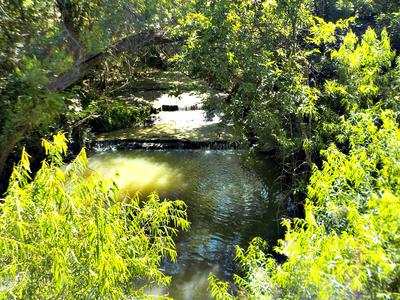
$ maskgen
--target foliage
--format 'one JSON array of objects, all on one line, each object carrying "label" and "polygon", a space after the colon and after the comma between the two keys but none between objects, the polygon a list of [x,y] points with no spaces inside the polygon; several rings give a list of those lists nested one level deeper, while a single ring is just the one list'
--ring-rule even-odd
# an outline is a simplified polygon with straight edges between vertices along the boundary
[{"label": "foliage", "polygon": [[[96,174],[87,172],[85,150],[81,152],[72,163],[65,165],[62,160],[67,150],[65,136],[59,132],[52,143],[42,140],[48,157],[32,181],[29,174],[30,167],[28,154],[23,150],[21,161],[14,169],[6,197],[1,205],[0,240],[1,255],[0,260],[0,294],[2,299],[130,299],[134,297],[145,297],[143,291],[146,286],[153,284],[168,284],[170,279],[157,269],[163,258],[175,259],[176,253],[173,237],[179,229],[187,230],[189,225],[186,219],[186,205],[181,201],[161,201],[156,194],[150,195],[147,200],[141,202],[135,197],[129,199],[122,197],[115,183],[104,180]],[[134,284],[140,279],[146,279],[148,284],[141,286]]]},{"label": "foliage", "polygon": [[59,30],[57,26],[55,17],[56,13],[53,1],[41,0],[34,0],[32,1],[2,1],[0,9],[0,62],[2,66],[0,73],[1,77],[13,71],[23,58],[31,58],[35,56],[42,62],[46,61],[54,67],[58,64],[65,66],[65,57],[60,56],[63,49],[57,41]]},{"label": "foliage", "polygon": [[[388,31],[379,27],[379,34],[370,27],[361,36],[351,29],[358,25],[353,11],[342,16],[351,18],[329,21],[315,15],[312,4],[337,5],[330,1],[268,1],[257,4],[252,1],[233,1],[225,0],[193,8],[193,12],[181,20],[176,34],[188,34],[187,42],[175,58],[186,72],[208,79],[210,83],[228,93],[226,100],[210,106],[223,111],[223,118],[226,123],[232,123],[243,140],[251,140],[255,147],[263,149],[264,145],[273,145],[284,160],[294,155],[310,163],[319,159],[319,151],[327,147],[337,134],[336,126],[341,116],[348,116],[358,109],[371,107],[384,98],[383,107],[397,110],[398,85],[396,80],[395,53],[391,48]],[[290,170],[299,169],[299,165],[291,164]],[[350,3],[341,2],[342,8]]]},{"label": "foliage", "polygon": [[[400,265],[398,259],[400,255],[400,191],[399,187],[400,173],[400,158],[398,150],[400,145],[400,130],[396,121],[396,115],[390,110],[382,111],[376,109],[358,113],[342,124],[343,130],[347,133],[350,150],[348,155],[340,151],[333,144],[324,152],[325,160],[321,170],[314,168],[310,181],[305,209],[305,219],[285,220],[287,231],[285,237],[276,248],[277,252],[286,256],[287,260],[283,264],[279,264],[270,256],[264,253],[265,245],[260,239],[255,239],[246,251],[238,249],[237,257],[245,271],[245,278],[236,277],[240,295],[250,299],[270,298],[331,299],[374,298],[395,298],[399,296],[400,288]],[[222,284],[214,280],[211,288],[225,294],[226,290],[219,288]]]},{"label": "foliage", "polygon": [[[45,136],[65,127],[71,125],[82,124],[87,119],[79,119],[82,113],[70,110],[69,99],[64,98],[78,99],[79,104],[86,108],[87,104],[74,89],[68,93],[67,97],[62,93],[48,90],[49,84],[61,74],[76,67],[83,59],[107,48],[117,40],[138,31],[163,28],[166,24],[172,22],[172,12],[177,13],[184,2],[159,1],[123,0],[105,1],[101,0],[91,1],[60,0],[54,1],[31,0],[33,1],[8,1],[0,3],[0,62],[2,66],[0,73],[0,107],[2,113],[0,117],[0,146],[3,150],[0,156],[0,166],[1,182],[6,180],[8,168],[13,162],[9,159],[13,150],[20,149],[23,143],[40,143],[32,140],[32,136]],[[102,97],[108,81],[113,81],[112,89],[118,88],[118,84],[135,75],[132,71],[138,64],[138,58],[119,55],[103,63],[101,67],[90,75],[89,88],[97,93],[92,107],[98,103],[97,99]],[[102,125],[107,130],[124,127],[135,118],[145,114],[146,109],[130,107],[122,108],[120,102],[113,105],[106,105]],[[77,128],[76,131],[83,132],[87,128]],[[116,112],[115,117],[109,115]],[[104,113],[99,109],[97,113]],[[115,73],[120,76],[115,78]]]},{"label": "foliage", "polygon": [[35,1],[3,1],[0,5],[0,62],[2,66],[0,73],[0,146],[3,150],[0,156],[0,173],[2,181],[6,180],[5,167],[7,159],[10,155],[22,142],[30,139],[34,134],[39,132],[42,136],[47,134],[53,129],[58,118],[65,110],[62,96],[46,89],[50,79],[56,73],[63,72],[71,67],[73,61],[67,52],[67,48],[60,40],[61,33],[55,18],[56,12],[52,1]]},{"label": "foliage", "polygon": [[[341,95],[342,88],[354,79],[356,84],[363,80],[364,93],[376,92],[372,100],[393,99],[386,94],[392,90],[390,70],[393,63],[393,52],[387,48],[390,36],[396,46],[396,32],[399,6],[398,1],[341,0],[305,0],[287,1],[283,0],[259,1],[240,0],[206,1],[201,0],[183,1],[104,0],[88,1],[65,0],[51,1],[35,1],[10,1],[1,6],[0,29],[0,59],[4,67],[1,73],[2,86],[9,86],[8,80],[16,75],[16,70],[25,70],[24,61],[36,61],[41,74],[47,77],[47,82],[64,71],[71,68],[85,57],[105,48],[117,40],[130,34],[144,30],[162,30],[166,28],[184,41],[180,51],[174,59],[182,69],[193,75],[205,78],[214,86],[228,93],[229,97],[216,108],[223,110],[225,123],[233,123],[240,136],[261,148],[271,144],[280,150],[283,158],[302,152],[309,164],[319,158],[319,150],[325,148],[336,133],[331,124],[337,124],[337,116],[343,114],[340,101],[350,108],[354,106],[353,100],[361,98]],[[143,61],[125,53],[106,60],[101,67],[89,76],[90,88],[98,89],[98,96],[104,96],[104,90],[117,88],[131,78]],[[349,65],[349,59],[359,56],[360,51],[365,53],[358,67]],[[143,52],[163,52],[163,57],[170,55],[161,49],[152,48]],[[351,17],[353,33],[344,34],[349,30],[350,22],[342,19]],[[45,116],[50,113],[45,105],[41,110]],[[352,69],[353,74],[344,75],[346,68]],[[14,148],[15,143],[5,142],[9,148]],[[355,78],[360,70],[365,78]],[[356,41],[361,34],[365,33],[361,42]],[[320,124],[318,120],[327,120],[327,125]],[[374,55],[380,56],[379,61],[370,58]],[[362,65],[369,58],[368,69]],[[41,88],[46,88],[46,83],[39,81]],[[33,131],[26,131],[20,141]],[[375,28],[364,32],[369,24]],[[23,82],[21,94],[26,94]],[[29,109],[31,105],[25,105],[23,111]],[[354,91],[346,89],[345,93],[350,94]],[[47,127],[43,123],[40,132]],[[337,48],[343,40],[343,47]],[[378,45],[379,38],[384,44]]]},{"label": "foliage", "polygon": [[303,89],[302,85],[307,81],[305,70],[306,59],[300,45],[304,30],[309,26],[310,8],[310,1],[268,1],[261,3],[250,1],[231,1],[227,0],[205,5],[180,21],[177,34],[188,33],[187,42],[176,59],[184,63],[182,67],[188,72],[208,79],[211,84],[226,91],[229,95],[225,102],[219,104],[224,114],[224,118],[227,123],[233,123],[244,139],[253,138],[259,142],[261,146],[265,143],[272,143],[283,148],[285,154],[302,144],[294,130],[296,119],[295,111],[304,99],[303,95],[311,90]]},{"label": "foliage", "polygon": [[[238,136],[256,149],[275,148],[283,161],[283,167],[294,183],[307,181],[300,174],[310,174],[314,163],[321,163],[320,151],[324,149],[325,161],[321,170],[314,169],[308,189],[305,220],[287,221],[287,236],[276,250],[289,258],[281,265],[265,252],[266,244],[257,238],[246,251],[238,250],[238,259],[244,267],[245,278],[235,277],[239,287],[238,297],[259,298],[399,297],[398,242],[398,134],[394,112],[400,111],[400,60],[394,51],[400,49],[400,2],[396,0],[271,0],[265,1],[243,0],[178,0],[94,0],[31,0],[27,1],[1,1],[0,6],[0,64],[0,173],[4,177],[4,167],[10,154],[33,135],[45,135],[56,131],[64,122],[78,137],[88,123],[98,132],[128,127],[150,114],[148,107],[121,101],[115,98],[145,66],[149,57],[164,58],[177,51],[171,60],[174,66],[190,75],[205,79],[214,87],[226,93],[228,97],[217,103],[211,101],[205,106],[222,113],[224,123],[232,124]],[[93,175],[84,177],[85,157],[84,152],[68,167],[62,166],[61,155],[65,150],[63,138],[58,135],[53,144],[45,143],[50,156],[32,182],[29,177],[29,165],[26,152],[13,173],[7,199],[3,205],[2,242],[5,253],[0,259],[3,266],[1,288],[4,297],[77,297],[88,298],[125,297],[137,287],[124,283],[133,278],[146,278],[160,284],[169,280],[156,270],[162,255],[175,256],[171,236],[176,230],[166,226],[173,222],[169,213],[179,219],[179,227],[186,228],[183,203],[177,202],[159,202],[155,194],[146,202],[139,204],[137,199],[121,200],[116,187]],[[128,52],[110,56],[77,86],[64,94],[48,90],[49,82],[64,72],[73,69],[83,59],[105,49],[123,37],[144,30],[163,30],[176,36],[180,42],[169,49],[153,47],[136,56]],[[234,298],[229,292],[229,285],[211,277],[213,296],[218,299]],[[305,186],[301,184],[292,190],[302,192]],[[79,248],[80,239],[89,246]]]},{"label": "foliage", "polygon": [[3,78],[0,78],[0,108],[1,112],[0,119],[0,146],[2,150],[0,157],[0,174],[3,175],[4,168],[7,158],[17,145],[23,140],[28,138],[33,132],[38,131],[43,135],[47,134],[54,127],[53,125],[59,116],[65,109],[63,98],[57,93],[50,91],[45,87],[48,81],[40,63],[36,58],[31,59],[25,58],[19,62],[19,65],[14,72]]},{"label": "foliage", "polygon": [[130,128],[142,121],[150,115],[150,106],[143,104],[131,104],[116,100],[111,101],[111,100],[104,99],[103,101],[96,101],[90,106],[94,106],[93,113],[99,116],[92,121],[92,126],[96,131],[101,132],[105,132],[119,129]]},{"label": "foliage", "polygon": [[159,0],[115,0],[111,1],[99,0],[82,1],[74,0],[57,0],[57,8],[61,13],[65,28],[71,45],[80,48],[81,54],[81,58],[87,55],[102,50],[117,40],[128,35],[145,30],[160,30],[172,23],[172,19],[178,14],[180,14],[185,2],[180,0],[179,1]]},{"label": "foliage", "polygon": [[[339,80],[345,84],[338,84],[334,81],[328,81],[326,85],[328,92],[333,95],[337,88],[344,97],[337,96],[337,99],[345,105],[347,111],[355,111],[359,106],[360,108],[371,106],[377,101],[382,94],[381,90],[390,86],[390,73],[386,71],[390,70],[395,54],[391,49],[390,42],[386,30],[382,32],[381,40],[378,39],[376,33],[370,27],[362,37],[361,41],[357,45],[358,39],[354,33],[350,31],[345,37],[342,45],[337,51],[333,51],[331,55],[333,60],[337,61],[339,65],[338,71],[339,75]],[[329,88],[335,86],[332,90]]]},{"label": "foliage", "polygon": [[[318,111],[322,121],[316,126],[316,140],[327,141],[327,145],[338,135],[342,134],[342,128],[338,125],[342,117],[348,118],[360,110],[371,108],[378,104],[385,108],[391,109],[397,111],[399,108],[398,103],[398,92],[400,87],[396,78],[398,78],[398,66],[395,66],[395,53],[391,48],[389,39],[385,30],[382,33],[381,38],[378,38],[374,30],[369,28],[363,36],[359,38],[350,30],[344,37],[342,45],[337,50],[333,50],[330,54],[330,58],[336,65],[336,76],[325,80],[321,89],[321,96]],[[318,149],[325,149],[324,144]]]}]

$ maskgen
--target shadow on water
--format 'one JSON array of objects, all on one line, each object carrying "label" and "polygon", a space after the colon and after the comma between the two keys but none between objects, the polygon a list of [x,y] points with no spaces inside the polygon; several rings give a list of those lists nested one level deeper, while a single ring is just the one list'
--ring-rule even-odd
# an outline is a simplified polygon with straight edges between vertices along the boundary
[{"label": "shadow on water", "polygon": [[177,239],[178,258],[176,263],[165,261],[161,268],[166,274],[172,275],[172,283],[168,289],[156,288],[148,293],[161,295],[167,293],[175,299],[209,299],[207,276],[212,272],[223,279],[231,280],[235,268],[234,259],[236,244],[245,248],[253,237],[260,236],[273,245],[279,237],[279,210],[275,201],[279,195],[278,189],[274,182],[279,173],[274,161],[257,161],[251,168],[244,168],[238,152],[232,151],[196,150],[176,150],[174,151],[139,151],[104,153],[96,154],[89,159],[89,166],[104,175],[111,177],[119,173],[117,180],[122,190],[128,193],[140,192],[144,195],[157,190],[161,198],[182,199],[187,203],[191,228],[189,232],[180,234]]}]

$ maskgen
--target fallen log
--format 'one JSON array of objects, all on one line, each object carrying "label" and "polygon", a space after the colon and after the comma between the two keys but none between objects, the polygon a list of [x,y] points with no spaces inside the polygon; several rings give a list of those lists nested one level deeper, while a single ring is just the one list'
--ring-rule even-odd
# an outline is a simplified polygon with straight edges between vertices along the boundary
[{"label": "fallen log", "polygon": [[149,46],[166,44],[178,41],[177,40],[168,38],[162,33],[151,31],[146,32],[142,32],[130,35],[117,41],[117,42],[100,52],[85,58],[72,70],[61,75],[48,85],[49,89],[54,90],[65,90],[87,75],[93,68],[97,66],[108,56],[118,54],[122,52],[127,52],[133,55],[135,54],[144,48]]}]

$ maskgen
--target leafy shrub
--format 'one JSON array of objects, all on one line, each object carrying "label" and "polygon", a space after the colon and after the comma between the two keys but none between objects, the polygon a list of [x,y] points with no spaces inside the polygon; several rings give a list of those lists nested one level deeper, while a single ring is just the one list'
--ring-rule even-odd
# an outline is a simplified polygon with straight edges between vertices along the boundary
[{"label": "leafy shrub", "polygon": [[[396,120],[396,115],[391,110],[379,113],[375,110],[357,113],[342,125],[344,132],[348,132],[348,139],[350,150],[348,154],[339,151],[335,145],[330,146],[324,153],[325,161],[321,170],[314,168],[308,189],[308,198],[305,208],[306,218],[283,222],[287,228],[287,233],[276,249],[278,253],[285,255],[287,259],[283,264],[279,264],[269,255],[264,253],[265,244],[259,237],[253,241],[247,250],[238,249],[237,257],[245,271],[245,278],[236,277],[240,296],[249,299],[289,299],[352,299],[356,298],[381,299],[397,298],[400,294],[400,158],[400,132]],[[217,299],[231,299],[227,286],[211,277],[211,290]]]},{"label": "leafy shrub", "polygon": [[[122,198],[116,185],[101,178],[95,174],[88,175],[86,171],[86,157],[84,149],[71,164],[65,165],[62,160],[67,149],[65,136],[59,133],[54,138],[54,142],[42,141],[48,156],[32,181],[29,177],[29,155],[23,151],[21,160],[12,173],[6,198],[1,205],[0,234],[0,299],[130,299],[144,296],[143,291],[150,284],[168,284],[170,279],[157,269],[162,259],[168,257],[174,260],[176,256],[175,245],[173,239],[179,229],[187,230],[189,225],[186,216],[186,205],[181,201],[160,201],[157,195],[153,194],[141,204],[137,198]],[[140,286],[134,283],[143,280],[148,283]]]},{"label": "leafy shrub", "polygon": [[99,116],[92,121],[92,125],[95,131],[100,132],[106,132],[114,130],[129,128],[135,125],[149,117],[150,113],[150,106],[143,104],[137,104],[136,106],[115,100],[103,100],[101,101],[97,101],[92,104],[94,107],[94,111]]}]

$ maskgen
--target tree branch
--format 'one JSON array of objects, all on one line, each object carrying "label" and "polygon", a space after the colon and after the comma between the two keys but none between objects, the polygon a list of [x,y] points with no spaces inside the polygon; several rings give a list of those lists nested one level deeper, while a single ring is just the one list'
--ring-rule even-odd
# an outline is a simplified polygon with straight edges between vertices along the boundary
[{"label": "tree branch", "polygon": [[117,54],[123,52],[128,52],[132,55],[137,54],[139,51],[148,46],[166,44],[175,42],[178,40],[167,38],[164,33],[158,33],[151,31],[146,32],[142,32],[130,35],[117,41],[117,42],[106,49],[96,54],[89,56],[84,59],[72,70],[61,75],[57,79],[50,83],[48,87],[52,90],[65,90],[87,75],[93,68],[97,66],[107,57],[112,54]]}]

